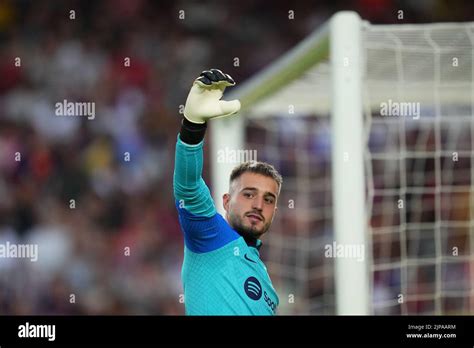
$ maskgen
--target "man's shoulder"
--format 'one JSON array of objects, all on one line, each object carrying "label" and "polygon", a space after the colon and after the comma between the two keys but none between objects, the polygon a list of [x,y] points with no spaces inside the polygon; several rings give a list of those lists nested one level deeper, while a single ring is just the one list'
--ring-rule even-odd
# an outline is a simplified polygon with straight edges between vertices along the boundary
[{"label": "man's shoulder", "polygon": [[220,254],[224,254],[227,256],[233,256],[231,255],[237,256],[243,253],[247,253],[245,248],[247,246],[244,240],[240,235],[236,239],[230,240],[226,243],[216,248],[203,253],[204,252],[198,252],[194,251],[187,246],[189,245],[185,245],[185,254],[198,256],[200,257],[204,256],[209,257],[216,256]]},{"label": "man's shoulder", "polygon": [[184,207],[177,206],[181,227],[184,233],[186,247],[191,251],[195,253],[207,253],[219,249],[241,237],[228,223],[221,214],[216,211],[211,216],[199,215],[187,211]]}]

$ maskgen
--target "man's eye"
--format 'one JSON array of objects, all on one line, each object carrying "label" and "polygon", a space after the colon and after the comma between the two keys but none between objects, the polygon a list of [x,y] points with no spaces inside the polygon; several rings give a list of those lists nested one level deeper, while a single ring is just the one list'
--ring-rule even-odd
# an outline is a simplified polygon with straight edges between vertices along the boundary
[{"label": "man's eye", "polygon": [[244,193],[244,196],[248,198],[252,197],[252,194],[247,192],[248,193]]},{"label": "man's eye", "polygon": [[266,198],[266,202],[270,204],[273,204],[274,201],[273,198]]}]

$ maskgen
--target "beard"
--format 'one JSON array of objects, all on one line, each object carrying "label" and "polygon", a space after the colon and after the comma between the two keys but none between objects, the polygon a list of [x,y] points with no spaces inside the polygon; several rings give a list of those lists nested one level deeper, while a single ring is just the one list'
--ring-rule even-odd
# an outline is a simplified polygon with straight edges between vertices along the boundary
[{"label": "beard", "polygon": [[254,225],[246,226],[244,223],[244,217],[239,216],[235,214],[229,212],[229,222],[230,226],[242,236],[246,241],[251,240],[255,240],[261,237],[269,228],[271,224],[271,221],[263,224],[263,226],[259,229]]}]

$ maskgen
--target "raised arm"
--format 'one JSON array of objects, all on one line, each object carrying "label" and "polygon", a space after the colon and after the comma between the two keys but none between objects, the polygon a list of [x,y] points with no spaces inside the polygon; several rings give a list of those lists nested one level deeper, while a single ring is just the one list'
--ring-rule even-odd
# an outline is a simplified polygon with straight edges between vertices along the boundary
[{"label": "raised arm", "polygon": [[182,124],[181,131],[178,137],[176,148],[174,179],[174,196],[179,205],[185,208],[191,213],[202,216],[211,216],[215,214],[215,208],[208,188],[202,178],[203,156],[203,141],[206,129],[206,123],[209,119],[231,115],[239,111],[241,103],[237,100],[231,101],[220,100],[226,87],[235,85],[234,79],[217,69],[212,69],[208,71],[204,71],[194,82],[186,102]]},{"label": "raised arm", "polygon": [[[217,236],[217,226],[222,218],[216,211],[210,192],[202,177],[204,138],[208,120],[213,118],[229,116],[239,111],[241,103],[237,100],[231,101],[220,100],[226,87],[235,85],[233,79],[215,68],[204,72],[194,82],[186,102],[181,129],[176,145],[175,164],[173,181],[174,195],[180,218],[180,223],[185,234],[187,245],[195,249],[208,250],[207,246],[200,248],[206,243],[219,240],[218,244],[225,242],[221,236]],[[217,215],[216,221],[207,221]],[[200,247],[195,245],[200,243]]]}]

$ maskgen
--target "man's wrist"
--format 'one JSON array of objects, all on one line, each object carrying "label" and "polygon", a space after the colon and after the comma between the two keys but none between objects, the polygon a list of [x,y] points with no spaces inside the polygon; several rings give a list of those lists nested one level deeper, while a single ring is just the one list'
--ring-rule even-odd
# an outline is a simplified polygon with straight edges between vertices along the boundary
[{"label": "man's wrist", "polygon": [[197,124],[199,123],[194,123],[183,117],[182,122],[180,133],[180,137],[181,141],[185,143],[190,145],[194,145],[200,143],[204,138],[207,127],[207,123]]}]

